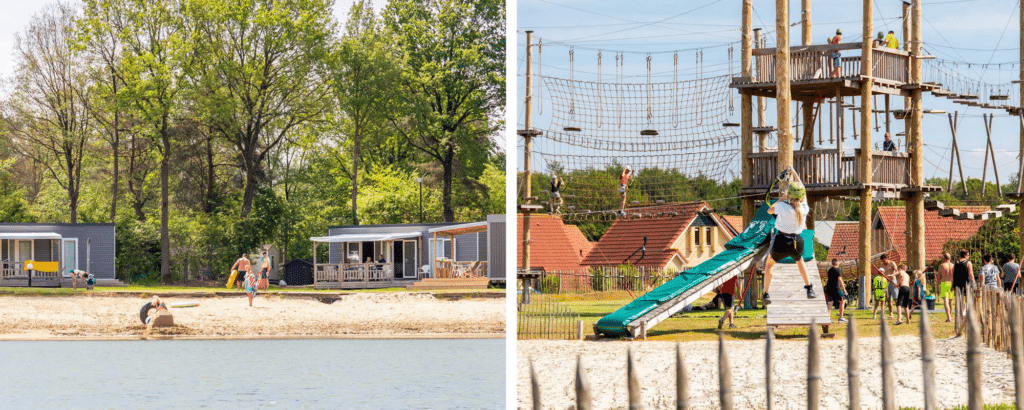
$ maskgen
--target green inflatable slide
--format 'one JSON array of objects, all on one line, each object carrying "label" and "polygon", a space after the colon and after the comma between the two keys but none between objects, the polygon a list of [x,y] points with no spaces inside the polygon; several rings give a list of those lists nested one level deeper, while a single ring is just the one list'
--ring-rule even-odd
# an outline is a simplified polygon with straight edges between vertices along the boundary
[{"label": "green inflatable slide", "polygon": [[[632,302],[599,320],[595,326],[595,333],[609,337],[633,336],[631,331],[636,325],[630,326],[635,321],[645,322],[647,329],[696,300],[706,292],[697,292],[703,287],[713,284],[712,288],[739,274],[745,269],[750,267],[759,251],[766,249],[775,225],[775,216],[767,214],[768,204],[762,204],[751,223],[738,235],[727,243],[724,250],[708,260],[682,273],[672,280],[636,299]],[[801,235],[805,241],[804,260],[813,260],[812,230],[805,230]],[[791,259],[787,258],[779,263],[794,263]]]}]

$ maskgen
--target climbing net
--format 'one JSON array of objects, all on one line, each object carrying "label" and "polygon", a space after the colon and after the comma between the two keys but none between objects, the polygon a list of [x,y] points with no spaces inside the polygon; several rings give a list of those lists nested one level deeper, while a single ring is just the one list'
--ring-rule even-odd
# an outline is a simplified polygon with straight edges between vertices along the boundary
[{"label": "climbing net", "polygon": [[[552,110],[550,128],[542,135],[551,142],[535,149],[547,164],[548,177],[558,175],[566,184],[561,190],[565,202],[562,211],[567,218],[613,217],[620,209],[619,175],[627,165],[635,172],[627,193],[627,206],[649,206],[732,196],[723,186],[735,164],[739,141],[738,133],[727,124],[732,107],[731,94],[728,89],[729,75],[690,80],[656,83],[587,82],[555,78],[543,78],[549,92]],[[542,184],[542,192],[549,185]]]}]

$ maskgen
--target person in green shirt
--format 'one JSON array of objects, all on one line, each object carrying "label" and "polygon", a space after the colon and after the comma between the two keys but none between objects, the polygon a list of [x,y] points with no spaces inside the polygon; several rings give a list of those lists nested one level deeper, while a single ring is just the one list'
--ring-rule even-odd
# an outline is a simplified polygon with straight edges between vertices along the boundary
[{"label": "person in green shirt", "polygon": [[[886,300],[887,286],[888,288],[889,281],[883,272],[876,269],[876,274],[872,280],[873,319],[877,318],[877,313],[880,307],[884,316],[885,313],[883,304]],[[890,303],[890,315],[892,310]]]},{"label": "person in green shirt", "polygon": [[886,36],[885,39],[888,48],[895,49],[899,49],[899,42],[895,35],[894,36],[894,32],[890,30]]}]

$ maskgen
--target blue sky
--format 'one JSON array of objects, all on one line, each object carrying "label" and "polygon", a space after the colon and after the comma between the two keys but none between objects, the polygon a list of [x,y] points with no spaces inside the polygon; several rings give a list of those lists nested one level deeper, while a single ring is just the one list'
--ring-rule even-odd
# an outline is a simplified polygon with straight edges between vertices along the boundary
[{"label": "blue sky", "polygon": [[[534,30],[535,43],[539,37],[546,43],[543,53],[544,76],[569,78],[569,45],[575,46],[575,79],[589,81],[596,79],[598,48],[603,53],[603,77],[607,82],[615,71],[614,53],[625,52],[627,82],[646,82],[646,54],[651,52],[654,81],[672,81],[672,59],[678,49],[681,80],[694,78],[694,48],[703,48],[705,76],[728,74],[728,43],[735,43],[734,74],[739,68],[741,0],[653,1],[638,2],[558,0],[520,0],[517,5],[517,96],[516,105],[517,128],[523,128],[525,56],[525,30]],[[935,55],[948,71],[954,71],[963,78],[1001,86],[1016,100],[1019,93],[1018,85],[1008,83],[1019,76],[1019,45],[1020,33],[1018,2],[1005,0],[927,0],[922,3],[924,19],[922,34],[926,53]],[[966,175],[981,178],[986,133],[980,114],[994,112],[993,139],[1002,183],[1018,171],[1019,120],[1004,111],[965,106],[925,93],[924,109],[958,111],[961,116],[957,136]],[[858,1],[812,1],[812,41],[819,45],[838,28],[844,29],[844,42],[858,41],[861,36],[862,3]],[[952,133],[946,115],[925,114],[925,177],[945,177],[948,171]],[[902,30],[901,1],[876,1],[873,31],[893,31],[899,36]],[[775,1],[754,0],[753,27],[764,27],[768,47],[775,47]],[[544,130],[549,123],[550,105],[545,105],[543,115],[534,115],[534,127]],[[800,21],[800,1],[790,1],[790,24]],[[798,24],[790,29],[790,44],[800,44],[800,28]],[[768,124],[776,123],[774,100],[768,99]],[[903,121],[892,121],[893,134],[903,131]],[[535,156],[533,169],[544,170],[544,160]],[[733,119],[739,120],[738,93],[731,91],[737,107]],[[902,108],[902,98],[892,98],[892,108]],[[874,142],[881,144],[882,132],[874,132]],[[848,139],[845,145],[849,149],[860,142]],[[551,104],[546,89],[544,104]],[[990,163],[987,180],[993,180]],[[517,168],[522,169],[522,161],[518,159]],[[547,149],[558,149],[549,143]]]}]

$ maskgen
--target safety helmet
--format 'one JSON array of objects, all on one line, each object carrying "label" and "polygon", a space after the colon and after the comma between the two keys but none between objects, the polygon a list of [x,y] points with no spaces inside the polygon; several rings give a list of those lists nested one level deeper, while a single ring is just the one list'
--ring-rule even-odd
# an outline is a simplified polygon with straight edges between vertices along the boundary
[{"label": "safety helmet", "polygon": [[881,31],[877,33],[877,38],[880,39],[884,39],[885,36],[883,32],[882,33]]},{"label": "safety helmet", "polygon": [[632,173],[632,168],[628,165],[627,164],[624,168],[624,170]]},{"label": "safety helmet", "polygon": [[803,199],[806,195],[806,190],[803,184],[798,182],[791,182],[788,187],[787,196],[791,199]]},{"label": "safety helmet", "polygon": [[842,34],[842,30],[841,29],[837,29],[836,32],[837,35],[841,35]]}]

